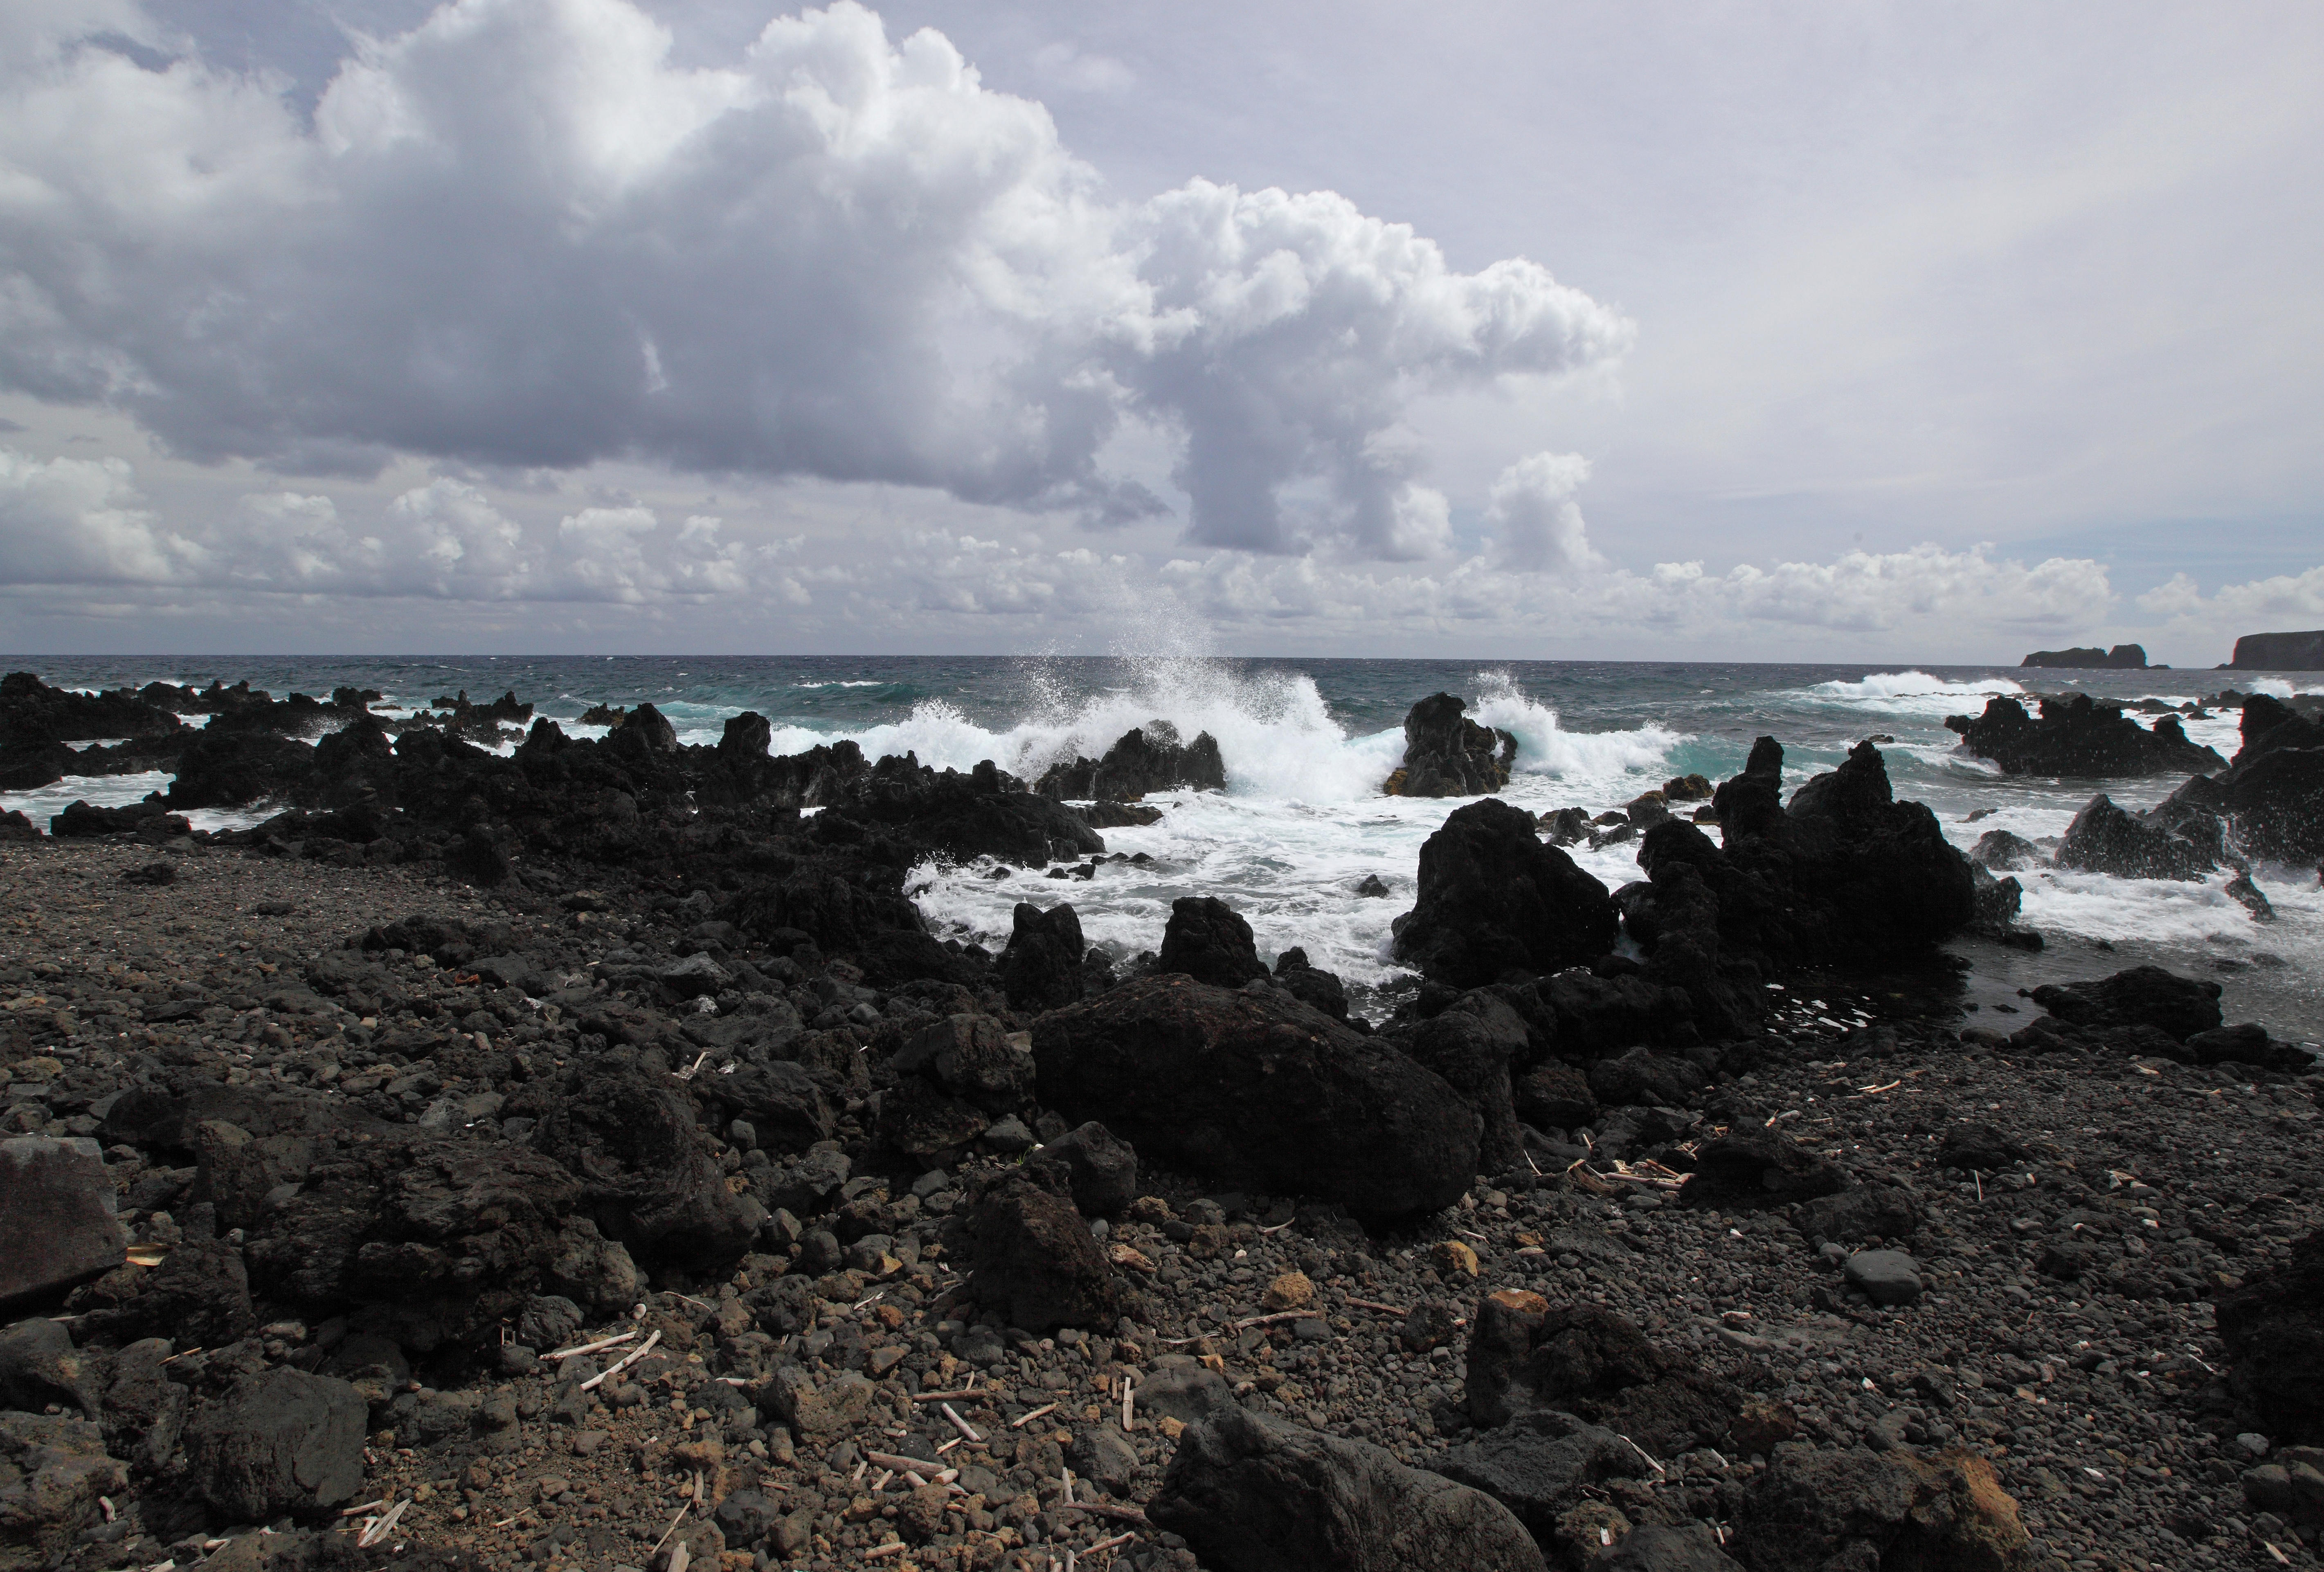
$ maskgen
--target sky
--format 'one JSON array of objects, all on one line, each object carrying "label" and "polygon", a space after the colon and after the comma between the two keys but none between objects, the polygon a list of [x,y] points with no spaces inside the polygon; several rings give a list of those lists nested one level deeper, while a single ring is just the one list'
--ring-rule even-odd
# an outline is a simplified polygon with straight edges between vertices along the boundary
[{"label": "sky", "polygon": [[2033,648],[2141,641],[2155,661],[2209,666],[2245,632],[2324,625],[2324,9],[2054,5],[1694,5],[910,3],[786,10],[761,0],[0,0],[0,648],[17,652],[1172,652],[2010,663]]}]

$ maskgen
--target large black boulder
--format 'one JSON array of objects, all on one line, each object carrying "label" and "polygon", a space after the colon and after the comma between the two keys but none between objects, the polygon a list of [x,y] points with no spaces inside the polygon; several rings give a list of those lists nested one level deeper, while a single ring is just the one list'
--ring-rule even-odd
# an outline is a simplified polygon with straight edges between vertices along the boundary
[{"label": "large black boulder", "polygon": [[1038,1160],[1065,1164],[1074,1203],[1085,1216],[1112,1216],[1138,1197],[1139,1174],[1137,1154],[1131,1144],[1112,1134],[1104,1125],[1093,1121],[1084,1124],[1039,1149]]},{"label": "large black boulder", "polygon": [[1647,830],[1637,858],[1650,883],[1625,887],[1622,898],[1634,935],[1649,956],[1645,982],[1685,1001],[1699,1031],[1722,1037],[1738,1034],[1764,1007],[1763,980],[1809,966],[1871,966],[1911,959],[1977,920],[1979,906],[1973,868],[1922,804],[1895,801],[1883,757],[1870,743],[1858,744],[1838,769],[1811,778],[1784,806],[1780,797],[1784,752],[1772,737],[1757,741],[1744,772],[1719,786],[1713,798],[1723,840],[1718,847],[1690,823],[1663,823]]},{"label": "large black boulder", "polygon": [[1414,704],[1403,725],[1406,744],[1403,763],[1382,785],[1385,794],[1416,797],[1475,796],[1500,790],[1508,784],[1517,746],[1514,735],[1465,719],[1466,702],[1455,696],[1441,692]]},{"label": "large black boulder", "polygon": [[1778,851],[1791,859],[1794,888],[1830,907],[1831,915],[1823,935],[1824,958],[1844,964],[1882,961],[1926,950],[1975,920],[1975,899],[1969,863],[1946,838],[1933,814],[1923,804],[1895,801],[1880,751],[1868,742],[1858,744],[1837,770],[1812,778],[1790,800]]},{"label": "large black boulder", "polygon": [[1278,954],[1274,976],[1276,982],[1305,1003],[1336,1019],[1347,1020],[1349,1011],[1345,985],[1339,975],[1312,966],[1305,949],[1295,946]]},{"label": "large black boulder", "polygon": [[1416,907],[1395,922],[1394,954],[1433,979],[1463,990],[1499,982],[1508,974],[1549,973],[1592,961],[1612,948],[1619,923],[1609,892],[1563,851],[1541,842],[1533,816],[1490,797],[1455,809],[1422,846]]},{"label": "large black boulder", "polygon": [[1870,1572],[1873,1567],[1925,1572],[2026,1572],[2053,1560],[2034,1552],[2012,1498],[2002,1490],[1989,1461],[1958,1446],[1927,1456],[1902,1447],[1883,1452],[1786,1443],[1776,1446],[1766,1471],[1752,1481],[1736,1520],[1732,1548],[1750,1572]]},{"label": "large black boulder", "polygon": [[1011,937],[999,962],[1000,979],[1011,1008],[1037,1012],[1078,1002],[1084,991],[1083,962],[1086,948],[1074,907],[1064,902],[1045,912],[1030,903],[1020,902],[1014,909]]},{"label": "large black boulder", "polygon": [[[1746,1031],[1763,1008],[1761,961],[1750,941],[1749,915],[1768,904],[1764,888],[1722,866],[1719,852],[1693,824],[1672,819],[1651,828],[1637,857],[1648,880],[1626,886],[1614,896],[1627,929],[1648,956],[1643,977],[1648,985],[1683,995],[1698,1031],[1711,1039],[1726,1039]],[[1724,929],[1732,920],[1742,928],[1733,943]],[[1728,890],[1729,900],[1721,901],[1720,886]]]},{"label": "large black boulder", "polygon": [[173,1247],[160,1267],[142,1276],[135,1294],[114,1308],[92,1313],[85,1324],[85,1333],[124,1343],[165,1336],[188,1345],[219,1346],[248,1335],[257,1323],[243,1253],[224,1241],[193,1235]]},{"label": "large black boulder", "polygon": [[2071,822],[2055,859],[2059,867],[2127,877],[2194,881],[2215,870],[2225,853],[2222,822],[2206,815],[2185,816],[2176,825],[2161,817],[2164,809],[2150,815],[2132,815],[2101,792],[2081,809]]},{"label": "large black boulder", "polygon": [[2005,774],[2072,777],[2131,777],[2166,772],[2197,772],[2224,768],[2226,762],[2215,751],[2188,740],[2176,716],[2160,716],[2149,729],[2128,718],[2118,706],[2078,694],[2067,698],[2040,699],[2038,721],[2029,717],[2017,698],[1992,697],[1980,717],[1948,717],[1946,726],[1961,735],[1966,752],[1997,763]]},{"label": "large black boulder", "polygon": [[189,1477],[209,1504],[233,1521],[262,1522],[286,1513],[308,1521],[319,1520],[354,1495],[364,1481],[367,1405],[363,1396],[346,1382],[277,1366],[243,1377],[226,1395],[199,1410],[184,1434]]},{"label": "large black boulder", "polygon": [[1542,1552],[1517,1518],[1489,1495],[1435,1474],[1406,1467],[1383,1448],[1314,1431],[1229,1405],[1185,1430],[1147,1513],[1157,1525],[1185,1538],[1205,1565],[1228,1572],[1290,1572],[1294,1568],[1332,1568],[1335,1572],[1546,1572]]},{"label": "large black boulder", "polygon": [[1696,1166],[1680,1189],[1683,1204],[1740,1209],[1792,1203],[1836,1193],[1849,1186],[1849,1176],[1831,1160],[1776,1131],[1763,1128],[1737,1130],[1706,1143],[1696,1152]]},{"label": "large black boulder", "polygon": [[1455,1202],[1477,1173],[1480,1119],[1451,1085],[1403,1054],[1273,990],[1225,990],[1176,974],[1134,980],[1087,1002],[1043,1015],[1032,1030],[1038,1101],[1073,1121],[1098,1120],[1145,1154],[1204,1175],[1277,1193],[1309,1194],[1341,1202],[1361,1219],[1387,1221],[1412,1217]]},{"label": "large black boulder", "polygon": [[2152,1027],[2179,1042],[2222,1025],[2221,985],[2216,981],[2185,978],[2152,965],[2135,967],[2098,979],[2063,985],[2043,985],[2032,991],[2033,1001],[2068,1024],[2090,1029]]},{"label": "large black boulder", "polygon": [[1723,1440],[1739,1405],[1740,1394],[1699,1367],[1690,1356],[1658,1346],[1626,1318],[1591,1303],[1555,1304],[1527,1290],[1501,1290],[1479,1300],[1465,1357],[1465,1393],[1471,1418],[1481,1427],[1498,1427],[1522,1414],[1547,1410],[1573,1414],[1612,1429],[1665,1456]]},{"label": "large black boulder", "polygon": [[178,773],[166,794],[165,800],[171,809],[243,806],[267,798],[294,799],[311,782],[316,749],[309,744],[267,732],[219,732],[206,728],[188,739],[180,757]]},{"label": "large black boulder", "polygon": [[836,1116],[822,1089],[808,1071],[796,1063],[774,1059],[765,1063],[742,1063],[732,1073],[701,1077],[706,1096],[716,1100],[728,1116],[751,1123],[760,1148],[779,1153],[799,1152],[831,1135]]},{"label": "large black boulder", "polygon": [[1505,1001],[1490,991],[1478,990],[1463,995],[1445,1010],[1418,1024],[1395,1040],[1416,1061],[1442,1077],[1479,1114],[1482,1122],[1479,1157],[1480,1171],[1497,1174],[1522,1165],[1525,1154],[1514,1104],[1513,1075],[1528,1055],[1532,1037],[1523,1018]]},{"label": "large black boulder", "polygon": [[1121,1296],[1104,1255],[1073,1202],[1028,1177],[1011,1179],[982,1198],[973,1219],[976,1271],[966,1291],[982,1307],[1000,1312],[1013,1326],[1038,1334],[1064,1326],[1111,1328],[1120,1308]]},{"label": "large black boulder", "polygon": [[2310,1232],[2294,1242],[2289,1259],[2257,1273],[2217,1300],[2217,1330],[2229,1362],[2231,1383],[2269,1435],[2281,1443],[2324,1444],[2324,1232]]},{"label": "large black boulder", "polygon": [[302,1304],[316,1312],[356,1311],[371,1327],[417,1351],[478,1335],[519,1313],[562,1257],[575,1251],[572,1217],[587,1189],[549,1157],[512,1143],[474,1136],[439,1137],[405,1129],[392,1136],[331,1141],[289,1134],[235,1141],[235,1133],[205,1125],[198,1139],[201,1163],[231,1225],[244,1227],[249,1271],[269,1299]]},{"label": "large black boulder", "polygon": [[1514,1512],[1542,1545],[1557,1542],[1560,1518],[1594,1495],[1610,1480],[1651,1479],[1655,1471],[1641,1448],[1610,1430],[1555,1409],[1524,1413],[1507,1425],[1488,1429],[1443,1456],[1442,1472],[1457,1482],[1487,1492]]},{"label": "large black boulder", "polygon": [[1213,985],[1231,988],[1269,974],[1256,954],[1254,937],[1248,922],[1224,902],[1213,897],[1184,897],[1175,900],[1157,964],[1157,972],[1183,974]]},{"label": "large black boulder", "polygon": [[572,1060],[562,1084],[535,1099],[530,1087],[511,1106],[540,1114],[530,1143],[583,1182],[579,1207],[604,1234],[637,1253],[699,1263],[731,1262],[748,1247],[766,1213],[757,1202],[732,1191],[689,1097],[664,1074],[656,1074],[624,1051]]},{"label": "large black boulder", "polygon": [[1050,861],[1103,853],[1105,841],[1082,817],[1060,801],[1021,789],[1021,784],[984,764],[966,776],[954,771],[934,772],[908,756],[884,758],[848,786],[848,811],[925,854],[960,863],[987,856],[1009,864],[1038,865]]}]

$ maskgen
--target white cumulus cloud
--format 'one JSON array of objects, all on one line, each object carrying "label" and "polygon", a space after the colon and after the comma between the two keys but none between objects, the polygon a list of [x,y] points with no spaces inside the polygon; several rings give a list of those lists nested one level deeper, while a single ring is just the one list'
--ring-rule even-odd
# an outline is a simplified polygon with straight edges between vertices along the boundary
[{"label": "white cumulus cloud", "polygon": [[1575,494],[1589,474],[1589,462],[1580,455],[1542,452],[1527,457],[1504,470],[1494,485],[1485,520],[1494,533],[1495,548],[1503,564],[1517,569],[1567,574],[1600,566],[1604,560],[1591,545]]},{"label": "white cumulus cloud", "polygon": [[[270,79],[180,57],[157,69],[46,25],[41,48],[0,53],[0,384],[51,401],[111,403],[184,457],[251,459],[287,474],[370,474],[397,454],[480,466],[560,469],[631,458],[686,471],[899,483],[1019,508],[1074,507],[1095,521],[1152,517],[1161,505],[1148,486],[1100,463],[1109,440],[1133,421],[1173,442],[1197,544],[1397,557],[1442,547],[1441,502],[1418,484],[1427,455],[1393,438],[1414,395],[1603,366],[1629,342],[1624,319],[1520,258],[1460,273],[1430,240],[1334,197],[1194,182],[1140,203],[1114,196],[1065,145],[1041,105],[989,89],[947,39],[926,29],[899,41],[853,0],[775,19],[739,59],[711,68],[672,64],[670,33],[629,0],[453,0],[406,34],[364,42],[304,116]],[[402,523],[433,536],[431,594],[510,581],[517,567],[455,497],[429,496]],[[612,555],[567,587],[616,594],[650,576],[614,567],[621,526],[580,526]],[[700,544],[664,577],[706,592],[724,583],[723,549]],[[1107,88],[1111,62],[1061,54],[1049,65],[1078,87]]]},{"label": "white cumulus cloud", "polygon": [[11,449],[0,448],[0,583],[26,585],[169,584],[208,570],[210,557],[199,544],[163,526],[137,488],[133,467],[118,458],[40,460]]}]

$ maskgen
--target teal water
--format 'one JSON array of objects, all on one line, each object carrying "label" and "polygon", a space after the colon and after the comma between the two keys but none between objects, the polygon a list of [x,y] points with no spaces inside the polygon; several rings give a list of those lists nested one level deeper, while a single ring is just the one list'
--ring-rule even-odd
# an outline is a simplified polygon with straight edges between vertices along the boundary
[{"label": "teal water", "polygon": [[[1986,694],[2079,690],[2119,698],[2204,698],[2230,681],[2221,671],[2039,672],[1992,668],[1257,659],[903,658],[15,659],[5,663],[76,687],[244,680],[276,692],[373,687],[401,710],[464,689],[479,701],[510,689],[582,735],[575,718],[592,705],[654,702],[689,741],[714,742],[727,717],[751,708],[770,718],[777,754],[847,735],[873,755],[913,752],[923,763],[964,769],[987,757],[1027,778],[1075,752],[1094,756],[1130,727],[1157,718],[1218,736],[1231,779],[1227,794],[1167,797],[1161,825],[1107,833],[1115,849],[1150,852],[1151,866],[1110,865],[1088,883],[928,866],[914,879],[922,908],[943,930],[997,943],[1017,900],[1073,901],[1091,938],[1124,955],[1157,946],[1171,898],[1189,892],[1216,893],[1246,913],[1268,954],[1296,944],[1362,986],[1392,985],[1400,973],[1385,954],[1389,919],[1408,906],[1418,846],[1452,804],[1385,798],[1377,788],[1401,756],[1400,721],[1412,701],[1441,689],[1463,695],[1480,717],[1518,736],[1517,777],[1503,795],[1529,808],[1614,806],[1677,773],[1732,774],[1761,734],[1785,744],[1788,786],[1837,763],[1858,740],[1880,735],[1898,796],[1927,802],[1964,849],[1990,828],[2053,838],[2098,784],[2009,781],[1956,752],[1943,717],[1981,708]],[[2052,939],[2042,957],[1979,952],[1977,998],[2005,1004],[2019,985],[2153,959],[2224,982],[2232,1008],[2295,1037],[2324,1037],[2324,902],[2315,870],[2260,869],[2280,917],[2264,927],[2223,892],[2223,879],[2185,883],[2051,872],[2026,876],[2025,918]],[[39,815],[78,795],[102,801],[134,798],[153,781],[88,780],[0,800]],[[1610,887],[1637,875],[1626,846],[1579,857]],[[2168,794],[2177,778],[2101,783],[2119,802],[2140,807]],[[2188,722],[2189,735],[2233,755],[2236,715]],[[2318,677],[2236,675],[2236,685],[2286,692]],[[1388,901],[1355,898],[1353,885],[1375,873],[1396,892]]]}]

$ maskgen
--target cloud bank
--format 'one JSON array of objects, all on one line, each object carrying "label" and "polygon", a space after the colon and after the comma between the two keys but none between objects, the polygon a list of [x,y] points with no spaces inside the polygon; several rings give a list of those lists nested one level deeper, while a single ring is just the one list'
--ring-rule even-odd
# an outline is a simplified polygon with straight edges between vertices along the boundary
[{"label": "cloud bank", "polygon": [[138,489],[134,467],[118,458],[42,460],[0,447],[0,583],[27,587],[228,590],[257,595],[346,596],[451,601],[701,602],[715,597],[790,593],[776,566],[797,543],[788,540],[755,545],[722,539],[723,520],[699,513],[669,524],[643,505],[585,507],[561,519],[552,530],[522,528],[474,485],[443,476],[395,495],[374,519],[351,523],[330,497],[286,491],[244,495],[223,520],[180,528],[166,526]]},{"label": "cloud bank", "polygon": [[[797,637],[877,629],[938,630],[970,648],[1021,647],[1049,642],[1173,647],[1193,625],[1254,648],[1292,638],[1449,637],[1466,643],[1591,635],[1831,651],[1868,637],[1948,643],[1963,635],[2052,642],[2109,622],[2118,599],[2103,564],[2084,558],[2015,561],[1987,545],[1959,552],[1936,546],[1711,570],[1699,561],[1662,562],[1642,571],[1610,565],[1588,546],[1571,503],[1587,467],[1571,456],[1536,455],[1508,468],[1495,486],[1483,547],[1410,565],[1206,548],[1151,567],[1135,553],[1098,550],[997,509],[971,529],[901,526],[867,550],[862,534],[731,538],[721,518],[616,502],[513,517],[475,485],[441,476],[354,514],[324,495],[285,490],[245,494],[215,522],[172,527],[141,494],[134,468],[119,460],[36,459],[0,446],[0,583],[52,588],[63,606],[90,591],[111,616],[128,599],[244,606],[245,615],[291,596],[471,607],[571,605],[658,615],[694,608],[740,625],[768,619]],[[2150,616],[2236,618],[2324,604],[2324,569],[2306,577],[2226,587],[2207,599],[2184,578],[2137,597]]]},{"label": "cloud bank", "polygon": [[[126,411],[176,455],[250,460],[290,476],[369,475],[400,454],[473,466],[568,470],[618,458],[690,472],[893,483],[1120,524],[1163,510],[1153,490],[1106,461],[1116,437],[1149,427],[1175,451],[1187,540],[1202,547],[1409,559],[1443,549],[1449,513],[1402,421],[1415,395],[1602,368],[1629,343],[1627,319],[1521,258],[1459,273],[1433,242],[1337,197],[1192,182],[1140,203],[1118,199],[1065,145],[1042,106],[989,89],[948,41],[929,30],[897,41],[854,0],[773,21],[733,65],[677,67],[669,32],[627,0],[456,0],[405,35],[363,42],[305,117],[268,79],[216,69],[115,0],[98,20],[163,51],[164,67],[18,16],[18,47],[0,52],[0,384],[55,402],[101,402]],[[635,580],[635,521],[587,518],[574,537],[612,552],[613,576]],[[1509,534],[1545,561],[1575,559],[1578,530],[1510,514]],[[1119,85],[1113,62],[1048,62],[1082,88]],[[465,562],[490,547],[467,524],[442,523]],[[714,551],[672,582],[720,588]]]}]

